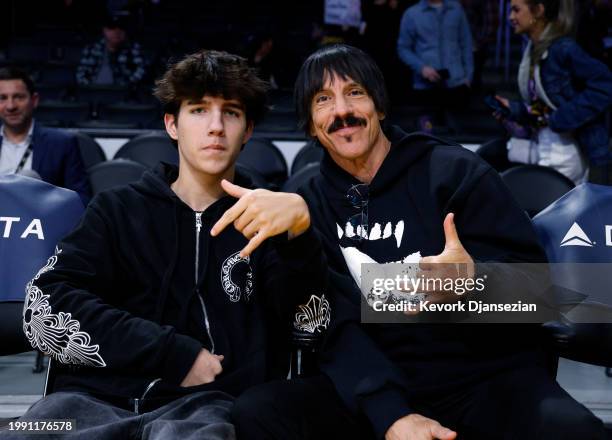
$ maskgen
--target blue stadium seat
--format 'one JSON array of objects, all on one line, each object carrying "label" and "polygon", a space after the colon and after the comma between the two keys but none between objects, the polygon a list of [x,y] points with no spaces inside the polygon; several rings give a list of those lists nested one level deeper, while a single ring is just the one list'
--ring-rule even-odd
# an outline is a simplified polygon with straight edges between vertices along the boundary
[{"label": "blue stadium seat", "polygon": [[167,134],[154,132],[135,137],[122,146],[116,153],[114,159],[129,159],[144,165],[148,168],[153,168],[161,161],[177,165],[179,160],[177,148],[173,144]]},{"label": "blue stadium seat", "polygon": [[260,173],[267,181],[273,189],[279,189],[287,179],[288,173],[288,168],[284,156],[276,146],[269,140],[264,138],[252,137],[248,142],[238,158],[237,162],[243,165],[253,169]]},{"label": "blue stadium seat", "polygon": [[102,191],[134,182],[139,180],[147,169],[144,165],[127,159],[121,159],[102,162],[91,167],[87,171],[93,194],[96,195]]},{"label": "blue stadium seat", "polygon": [[533,217],[556,200],[574,188],[574,183],[565,176],[552,168],[535,165],[521,165],[509,169],[500,175],[521,207],[527,212],[530,217]]}]

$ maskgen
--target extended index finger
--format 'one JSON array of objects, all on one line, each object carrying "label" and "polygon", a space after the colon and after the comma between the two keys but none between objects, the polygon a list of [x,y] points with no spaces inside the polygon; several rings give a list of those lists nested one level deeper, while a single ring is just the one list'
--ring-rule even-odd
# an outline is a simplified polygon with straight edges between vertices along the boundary
[{"label": "extended index finger", "polygon": [[221,180],[221,185],[225,192],[232,196],[236,198],[240,198],[246,194],[252,191],[252,190],[240,186],[231,182],[226,179]]},{"label": "extended index finger", "polygon": [[230,208],[224,212],[224,213],[215,224],[211,229],[210,234],[213,236],[215,236],[222,232],[228,225],[232,223],[245,211],[248,206],[246,198],[241,198]]},{"label": "extended index finger", "polygon": [[268,237],[266,233],[260,230],[249,242],[246,247],[242,249],[239,256],[243,258],[250,255],[256,248],[260,246],[263,242]]}]

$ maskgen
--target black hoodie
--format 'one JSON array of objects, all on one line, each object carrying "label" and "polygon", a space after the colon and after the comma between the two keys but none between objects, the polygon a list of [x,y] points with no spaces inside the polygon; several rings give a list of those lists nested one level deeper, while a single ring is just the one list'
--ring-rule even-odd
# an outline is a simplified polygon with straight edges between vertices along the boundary
[{"label": "black hoodie", "polygon": [[[270,376],[271,361],[285,345],[295,306],[312,294],[320,294],[325,282],[325,268],[319,240],[312,228],[289,242],[285,236],[268,240],[248,258],[237,256],[248,240],[230,225],[217,237],[210,237],[210,228],[237,199],[227,196],[219,199],[201,213],[194,212],[176,196],[168,185],[177,178],[177,168],[162,164],[153,172],[147,172],[138,183],[101,193],[90,204],[79,226],[59,244],[56,253],[34,279],[28,290],[24,319],[26,333],[32,344],[60,362],[60,368],[54,386],[55,390],[85,391],[109,400],[120,402],[141,396],[152,381],[161,378],[147,396],[168,397],[206,389],[222,390],[234,395]],[[185,388],[179,386],[202,348],[224,356],[222,373],[210,385]],[[237,175],[235,183],[249,187],[249,182]]]},{"label": "black hoodie", "polygon": [[360,291],[350,274],[342,248],[356,248],[379,263],[396,262],[419,251],[421,256],[438,255],[445,246],[443,222],[447,213],[454,212],[459,239],[475,261],[540,262],[546,261],[528,217],[512,198],[496,171],[466,149],[422,134],[408,134],[392,126],[384,132],[393,145],[368,187],[368,211],[369,239],[357,242],[346,237],[356,233],[346,224],[349,218],[360,211],[346,199],[349,187],[362,183],[338,166],[326,152],[321,165],[321,174],[300,190],[310,208],[313,224],[324,238],[324,248],[330,264],[333,290],[330,301],[333,312],[332,325],[327,337],[321,360],[321,368],[332,379],[345,402],[352,410],[364,412],[381,438],[394,421],[416,410],[414,403],[467,386],[487,376],[523,363],[545,362],[532,335],[533,326],[513,327],[478,324],[360,324]]}]

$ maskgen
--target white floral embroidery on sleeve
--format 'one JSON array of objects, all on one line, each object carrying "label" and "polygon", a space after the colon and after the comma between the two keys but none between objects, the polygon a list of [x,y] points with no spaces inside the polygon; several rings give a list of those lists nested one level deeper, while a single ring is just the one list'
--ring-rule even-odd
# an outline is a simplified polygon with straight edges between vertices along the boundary
[{"label": "white floral embroidery on sleeve", "polygon": [[31,345],[60,362],[66,364],[78,364],[88,366],[105,367],[106,363],[99,354],[99,345],[91,345],[91,339],[89,334],[80,330],[80,322],[72,318],[71,314],[62,312],[53,314],[48,300],[50,295],[44,294],[42,290],[35,285],[35,281],[43,274],[54,269],[62,250],[56,247],[55,253],[26,286],[26,296],[23,313],[23,329]]}]

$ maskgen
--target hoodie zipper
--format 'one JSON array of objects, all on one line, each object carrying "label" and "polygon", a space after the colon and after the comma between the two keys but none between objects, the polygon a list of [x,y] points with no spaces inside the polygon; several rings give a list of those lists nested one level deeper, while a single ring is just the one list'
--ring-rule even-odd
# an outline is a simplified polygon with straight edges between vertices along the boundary
[{"label": "hoodie zipper", "polygon": [[215,346],[214,341],[211,334],[210,325],[208,317],[207,310],[204,300],[200,294],[198,286],[199,263],[200,233],[202,226],[202,212],[195,212],[196,239],[195,260],[195,280],[196,292],[201,305],[204,317],[204,322],[207,334],[209,338],[211,344],[211,348],[210,350],[211,354],[215,354]]}]

